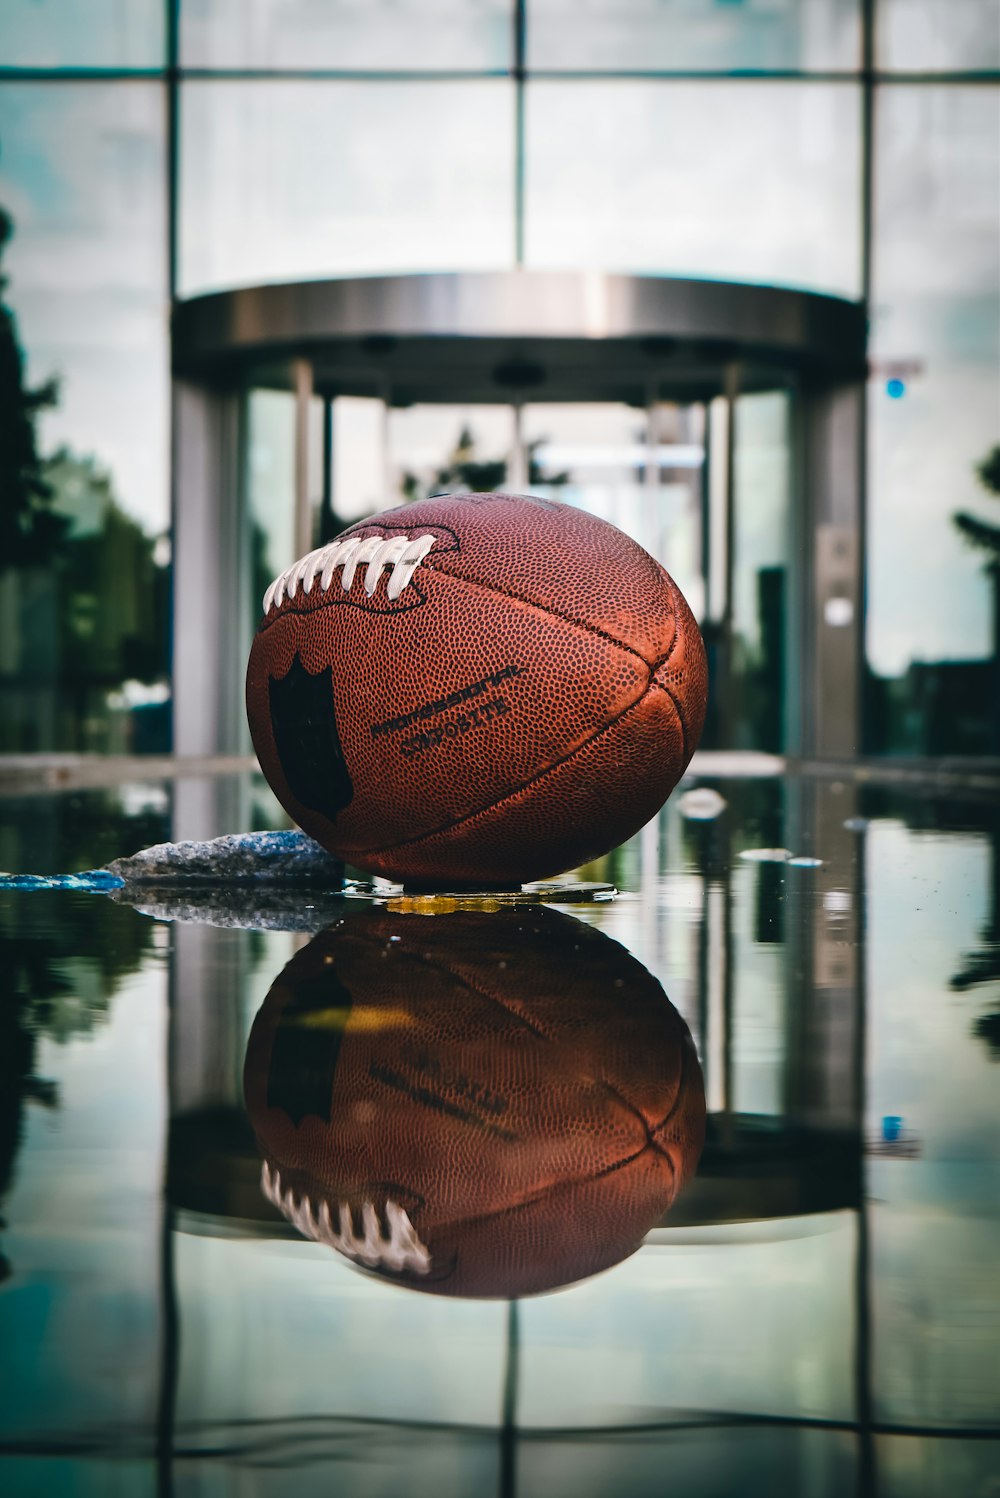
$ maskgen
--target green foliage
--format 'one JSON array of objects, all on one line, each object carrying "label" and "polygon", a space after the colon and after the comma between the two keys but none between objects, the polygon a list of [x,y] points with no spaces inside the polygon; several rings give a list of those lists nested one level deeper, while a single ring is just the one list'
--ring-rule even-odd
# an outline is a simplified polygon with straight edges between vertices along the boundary
[{"label": "green foliage", "polygon": [[[0,574],[6,568],[46,563],[64,535],[65,523],[51,508],[52,496],[37,449],[35,425],[39,412],[57,402],[57,384],[53,380],[32,389],[25,384],[23,355],[18,339],[16,320],[5,299],[7,279],[0,270]],[[0,207],[0,259],[14,229],[9,215]]]},{"label": "green foliage", "polygon": [[[404,472],[400,490],[407,500],[415,500],[434,493],[451,491],[474,492],[501,491],[509,473],[506,458],[484,459],[477,457],[475,439],[469,427],[463,427],[456,446],[444,466],[437,470],[431,483],[426,485],[412,472]],[[561,486],[569,481],[569,473],[546,475],[535,454],[545,439],[537,439],[528,446],[528,481],[530,486]]]},{"label": "green foliage", "polygon": [[993,495],[1000,496],[1000,445],[996,445],[976,466],[976,473],[983,487],[987,489]]},{"label": "green foliage", "polygon": [[59,675],[64,679],[112,686],[127,678],[148,682],[166,674],[166,570],[155,562],[155,541],[117,503],[110,476],[92,456],[79,456],[64,448],[45,461],[43,469],[55,515],[64,525],[61,545],[53,560],[59,630]]},{"label": "green foliage", "polygon": [[975,549],[986,552],[988,556],[987,567],[1000,566],[1000,527],[993,526],[966,512],[958,512],[953,517],[953,522],[967,543]]},{"label": "green foliage", "polygon": [[543,445],[546,439],[540,438],[528,444],[528,482],[531,487],[540,486],[559,487],[569,483],[571,475],[568,470],[555,474],[546,474],[543,468],[537,459],[537,449]]},{"label": "green foliage", "polygon": [[[1000,526],[991,524],[968,512],[958,512],[953,517],[953,522],[965,541],[973,548],[987,554],[986,569],[991,572],[1000,569]],[[976,466],[975,470],[981,484],[993,497],[1000,497],[1000,444],[993,447]]]},{"label": "green foliage", "polygon": [[[157,555],[157,543],[117,502],[110,474],[92,456],[75,454],[64,448],[44,457],[38,449],[38,414],[57,402],[57,382],[28,388],[16,320],[5,300],[7,279],[0,273],[0,592],[7,629],[0,647],[0,751],[64,748],[102,748],[111,719],[109,692],[126,681],[156,682],[168,674],[169,569]],[[0,257],[14,232],[9,215],[0,207]]]}]

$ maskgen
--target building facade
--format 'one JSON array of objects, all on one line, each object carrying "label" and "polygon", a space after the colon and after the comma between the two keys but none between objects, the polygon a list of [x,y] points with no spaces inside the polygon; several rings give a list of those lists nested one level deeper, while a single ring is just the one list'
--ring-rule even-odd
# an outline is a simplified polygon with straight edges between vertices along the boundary
[{"label": "building facade", "polygon": [[[713,740],[726,746],[932,755],[996,753],[996,580],[955,517],[997,526],[996,501],[977,473],[1000,437],[1000,15],[994,0],[588,0],[337,0],[197,0],[117,6],[12,0],[0,18],[0,207],[5,212],[3,366],[12,421],[0,574],[0,751],[145,749],[169,743],[170,650],[187,618],[193,575],[170,577],[171,545],[208,508],[220,580],[238,612],[234,651],[252,628],[259,585],[334,525],[429,490],[472,486],[556,489],[632,530],[676,571],[720,656],[727,691]],[[816,408],[811,375],[740,338],[699,338],[667,322],[644,332],[647,377],[626,379],[619,348],[567,383],[555,357],[491,359],[488,382],[449,380],[433,358],[407,367],[389,326],[352,366],[334,328],[323,349],[260,339],[211,373],[216,405],[205,404],[206,374],[170,343],[213,298],[291,283],[358,284],[362,278],[540,281],[558,274],[583,287],[582,335],[608,280],[723,283],[830,299],[867,320],[867,368],[839,375],[841,397]],[[850,698],[849,732],[802,726],[806,683],[827,680],[826,712]],[[825,563],[816,521],[821,491],[847,503]],[[216,467],[192,482],[200,421],[229,423],[209,455]],[[238,709],[230,705],[209,742],[186,747],[241,747]],[[821,589],[823,568],[844,545],[850,586]],[[838,664],[823,657],[825,625],[852,667],[838,698]]]}]

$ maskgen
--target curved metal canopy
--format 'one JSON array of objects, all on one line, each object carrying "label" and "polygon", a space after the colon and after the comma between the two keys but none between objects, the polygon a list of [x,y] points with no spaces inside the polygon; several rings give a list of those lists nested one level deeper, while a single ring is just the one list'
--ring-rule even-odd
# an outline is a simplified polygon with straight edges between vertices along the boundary
[{"label": "curved metal canopy", "polygon": [[284,385],[294,358],[309,359],[315,390],[328,394],[377,394],[401,406],[415,401],[622,400],[638,405],[676,393],[692,400],[717,393],[726,364],[739,360],[743,388],[764,387],[792,369],[825,379],[863,376],[867,319],[862,304],[806,291],[726,282],[576,272],[520,271],[386,276],[267,285],[204,295],[176,304],[173,322],[175,372],[184,377]]}]

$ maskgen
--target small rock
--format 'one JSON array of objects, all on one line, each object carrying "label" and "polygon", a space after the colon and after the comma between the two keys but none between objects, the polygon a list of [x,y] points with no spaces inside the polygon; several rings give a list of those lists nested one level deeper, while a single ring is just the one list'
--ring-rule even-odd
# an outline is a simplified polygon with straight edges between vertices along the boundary
[{"label": "small rock", "polygon": [[155,845],[129,857],[113,860],[107,871],[129,886],[161,885],[166,886],[280,883],[286,886],[340,888],[343,881],[343,864],[300,831],[285,831],[227,835],[204,842],[188,841]]}]

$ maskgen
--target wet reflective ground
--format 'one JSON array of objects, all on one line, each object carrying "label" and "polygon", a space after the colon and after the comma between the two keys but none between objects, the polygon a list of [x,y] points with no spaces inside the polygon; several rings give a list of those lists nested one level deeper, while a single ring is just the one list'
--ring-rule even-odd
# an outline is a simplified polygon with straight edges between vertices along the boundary
[{"label": "wet reflective ground", "polygon": [[[0,1491],[14,1493],[657,1495],[661,1494],[994,1495],[1000,1492],[1000,812],[994,795],[776,778],[711,782],[727,806],[714,820],[686,820],[676,796],[656,824],[585,875],[620,887],[612,903],[425,915],[309,892],[291,917],[245,898],[234,908],[158,894],[138,901],[68,891],[0,893]],[[200,781],[0,799],[0,868],[70,873],[160,840],[277,824],[265,789],[250,780]]]}]

